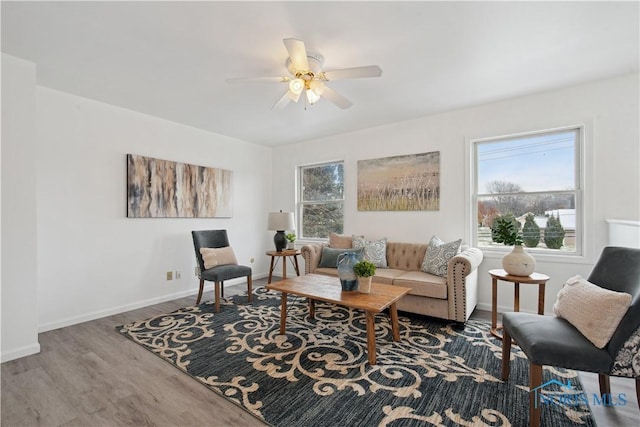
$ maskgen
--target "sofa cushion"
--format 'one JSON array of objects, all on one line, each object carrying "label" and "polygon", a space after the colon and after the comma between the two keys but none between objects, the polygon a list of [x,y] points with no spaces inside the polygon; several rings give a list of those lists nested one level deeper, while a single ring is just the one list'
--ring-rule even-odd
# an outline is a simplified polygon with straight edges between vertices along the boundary
[{"label": "sofa cushion", "polygon": [[397,277],[407,272],[406,271],[397,269],[390,269],[377,269],[373,279],[374,282],[384,284],[393,284],[393,280]]},{"label": "sofa cushion", "polygon": [[393,282],[394,285],[408,287],[412,289],[409,294],[441,299],[447,299],[447,282],[446,278],[419,271],[408,271],[395,278]]},{"label": "sofa cushion", "polygon": [[364,248],[364,259],[373,263],[376,267],[383,268],[387,268],[386,251],[386,246],[387,238],[382,238],[375,241],[370,241],[366,240],[361,236],[357,236],[353,235],[353,248]]},{"label": "sofa cushion", "polygon": [[421,266],[426,254],[427,244],[390,242],[387,242],[387,260],[388,268],[397,269],[408,271],[417,271],[421,269]]},{"label": "sofa cushion", "polygon": [[352,235],[343,235],[331,232],[329,235],[329,248],[337,248],[348,249],[353,247],[352,242]]},{"label": "sofa cushion", "polygon": [[444,277],[447,275],[447,269],[449,260],[455,256],[459,251],[462,240],[460,239],[452,242],[446,243],[438,237],[434,235],[430,240],[421,269],[422,271]]},{"label": "sofa cushion", "polygon": [[355,252],[360,259],[363,253],[363,249],[338,249],[323,247],[322,252],[321,258],[318,266],[328,268],[337,268],[337,261],[340,254],[348,252]]}]

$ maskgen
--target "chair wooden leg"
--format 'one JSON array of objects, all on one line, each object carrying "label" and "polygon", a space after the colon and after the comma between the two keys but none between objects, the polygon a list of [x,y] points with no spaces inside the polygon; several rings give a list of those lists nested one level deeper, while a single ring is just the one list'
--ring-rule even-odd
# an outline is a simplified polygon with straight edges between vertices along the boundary
[{"label": "chair wooden leg", "polygon": [[248,295],[248,302],[251,302],[252,300],[252,276],[250,275],[248,276],[247,277]]},{"label": "chair wooden leg", "polygon": [[502,360],[502,380],[507,381],[509,377],[510,371],[510,364],[511,342],[511,338],[506,329],[503,329]]},{"label": "chair wooden leg", "polygon": [[602,396],[606,394],[610,395],[611,393],[610,382],[610,378],[608,375],[604,374],[598,374],[599,381],[600,395]]},{"label": "chair wooden leg", "polygon": [[224,298],[224,281],[219,282],[221,283],[221,297]]},{"label": "chair wooden leg", "polygon": [[198,305],[200,304],[203,292],[204,284],[204,280],[202,279],[201,278],[199,286],[199,290],[197,298],[196,305]]},{"label": "chair wooden leg", "polygon": [[529,414],[529,423],[530,427],[540,427],[540,419],[541,409],[539,403],[535,401],[538,394],[532,391],[536,389],[541,386],[542,382],[542,372],[543,366],[531,363],[530,364],[530,390],[529,399],[530,403]]},{"label": "chair wooden leg", "polygon": [[220,308],[220,283],[219,281],[215,281],[215,311],[216,313],[219,312]]}]

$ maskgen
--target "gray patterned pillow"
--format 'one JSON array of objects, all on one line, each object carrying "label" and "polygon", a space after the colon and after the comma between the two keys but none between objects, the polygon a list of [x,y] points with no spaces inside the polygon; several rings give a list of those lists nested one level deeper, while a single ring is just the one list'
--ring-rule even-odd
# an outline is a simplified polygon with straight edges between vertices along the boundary
[{"label": "gray patterned pillow", "polygon": [[371,262],[377,267],[382,268],[387,268],[386,249],[387,238],[383,238],[375,241],[367,241],[361,236],[352,235],[353,243],[353,248],[364,248],[364,260]]},{"label": "gray patterned pillow", "polygon": [[421,267],[421,271],[443,277],[447,276],[447,268],[449,260],[458,254],[459,249],[461,245],[461,239],[448,243],[443,242],[441,239],[434,235],[430,241]]}]

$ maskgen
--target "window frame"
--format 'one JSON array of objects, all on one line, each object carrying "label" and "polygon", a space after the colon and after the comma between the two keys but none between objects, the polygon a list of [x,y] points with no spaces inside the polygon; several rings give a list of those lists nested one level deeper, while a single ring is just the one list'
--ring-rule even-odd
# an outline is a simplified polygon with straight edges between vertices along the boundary
[{"label": "window frame", "polygon": [[[304,216],[303,218],[304,205],[309,204],[327,204],[340,202],[342,205],[343,219],[343,229],[344,231],[345,205],[345,195],[346,191],[345,176],[346,174],[345,161],[340,159],[338,160],[325,161],[317,163],[298,165],[296,169],[297,174],[296,185],[296,211],[298,220],[296,226],[296,232],[298,235],[298,240],[310,242],[327,242],[329,236],[323,237],[309,237],[303,235],[303,228]],[[342,199],[337,199],[317,201],[303,201],[303,170],[320,167],[334,164],[341,164],[343,173],[342,179],[343,183]]]},{"label": "window frame", "polygon": [[514,194],[546,194],[571,193],[575,195],[576,226],[576,235],[575,252],[568,252],[542,248],[526,248],[534,255],[536,259],[541,261],[587,263],[591,262],[593,251],[593,230],[589,225],[592,221],[592,208],[590,195],[592,162],[591,149],[591,131],[592,125],[588,120],[580,124],[574,124],[493,136],[466,137],[467,174],[465,210],[469,216],[466,221],[465,233],[471,245],[482,250],[484,254],[490,258],[499,258],[512,249],[508,246],[478,246],[478,228],[477,224],[478,206],[478,183],[477,144],[489,142],[495,142],[537,135],[554,133],[571,130],[577,131],[576,146],[574,151],[575,161],[574,180],[576,189],[567,191],[536,191]]}]

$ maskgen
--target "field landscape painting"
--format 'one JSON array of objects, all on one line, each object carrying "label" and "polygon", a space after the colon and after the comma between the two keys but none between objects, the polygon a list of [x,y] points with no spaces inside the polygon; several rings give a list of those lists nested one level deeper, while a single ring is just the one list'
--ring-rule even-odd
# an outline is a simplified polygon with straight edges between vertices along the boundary
[{"label": "field landscape painting", "polygon": [[422,211],[439,210],[440,185],[440,151],[358,161],[358,211]]},{"label": "field landscape painting", "polygon": [[175,162],[136,155],[127,154],[127,217],[134,218],[199,218],[232,217],[232,171],[221,169]]}]

